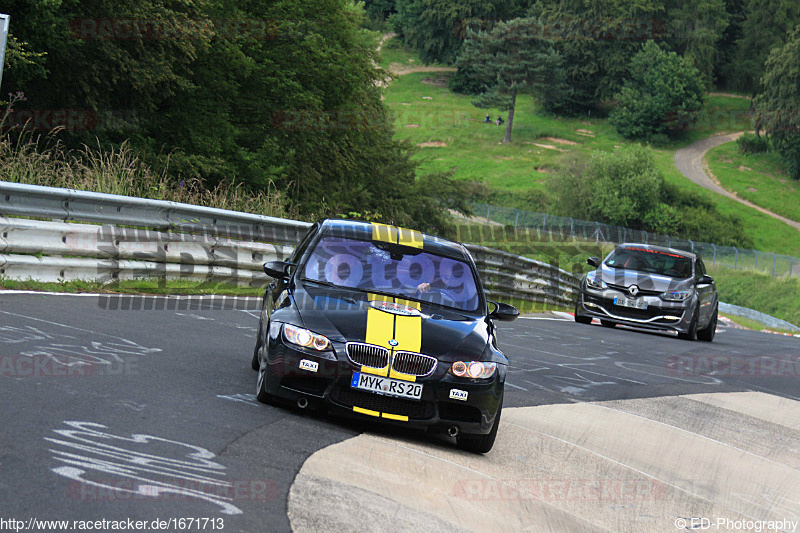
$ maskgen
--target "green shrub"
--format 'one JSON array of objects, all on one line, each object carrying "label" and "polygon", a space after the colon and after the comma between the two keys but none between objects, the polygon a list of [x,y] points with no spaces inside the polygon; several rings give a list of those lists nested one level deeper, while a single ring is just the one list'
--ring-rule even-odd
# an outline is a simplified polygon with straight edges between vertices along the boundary
[{"label": "green shrub", "polygon": [[769,149],[769,140],[764,136],[756,136],[758,135],[748,133],[741,136],[736,141],[740,152],[746,155],[767,152]]}]

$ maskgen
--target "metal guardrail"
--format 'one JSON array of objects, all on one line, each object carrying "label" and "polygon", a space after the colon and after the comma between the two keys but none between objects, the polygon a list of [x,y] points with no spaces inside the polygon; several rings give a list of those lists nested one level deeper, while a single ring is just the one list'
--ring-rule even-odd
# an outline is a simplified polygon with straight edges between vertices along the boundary
[{"label": "metal guardrail", "polygon": [[65,221],[80,221],[105,224],[124,225],[153,229],[200,233],[205,235],[224,236],[234,239],[282,244],[292,244],[297,242],[311,224],[304,222],[167,201],[155,200],[92,192],[15,183],[0,181],[0,214],[42,218]]},{"label": "metal guardrail", "polygon": [[719,311],[725,313],[758,321],[770,327],[795,332],[800,332],[800,328],[788,322],[754,310],[726,303],[720,302],[719,307]]},{"label": "metal guardrail", "polygon": [[488,296],[512,302],[520,301],[544,304],[555,304],[570,306],[574,303],[580,281],[578,277],[564,270],[545,263],[513,254],[476,245],[465,244],[474,258]]},{"label": "metal guardrail", "polygon": [[[121,279],[144,278],[189,279],[203,281],[226,281],[241,285],[264,286],[268,279],[260,272],[263,262],[286,258],[308,227],[309,223],[171,202],[5,182],[0,182],[0,215],[46,218],[57,221],[41,221],[0,216],[0,275],[13,279],[35,279],[41,281],[80,279],[107,282]],[[571,305],[578,279],[570,273],[544,263],[470,244],[469,249],[475,258],[489,297],[520,302]],[[68,223],[76,220],[90,224]]]},{"label": "metal guardrail", "polygon": [[93,280],[107,282],[123,279],[168,277],[204,281],[228,281],[239,284],[263,285],[262,264],[267,261],[285,259],[294,248],[288,245],[241,241],[210,235],[156,231],[106,225],[78,224],[0,217],[0,275],[13,279],[33,279],[50,282],[72,279]]},{"label": "metal guardrail", "polygon": [[[4,182],[0,182],[0,275],[11,279],[49,281],[79,279],[109,282],[120,279],[151,278],[189,279],[199,281],[225,281],[241,285],[262,286],[268,281],[261,269],[265,261],[286,259],[310,223],[170,202]],[[580,281],[578,277],[560,268],[510,253],[467,243],[467,248],[474,257],[489,297],[514,302],[573,305]],[[794,325],[755,311],[721,303],[720,310],[741,316],[750,317],[777,328],[795,330]],[[43,221],[1,216],[11,215],[56,219],[60,221]],[[96,224],[67,223],[67,219]]]}]

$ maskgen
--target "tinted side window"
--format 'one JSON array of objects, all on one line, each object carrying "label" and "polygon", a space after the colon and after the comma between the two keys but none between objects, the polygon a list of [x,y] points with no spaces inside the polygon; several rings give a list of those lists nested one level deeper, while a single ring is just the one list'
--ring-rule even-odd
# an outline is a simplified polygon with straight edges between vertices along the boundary
[{"label": "tinted side window", "polygon": [[698,279],[706,274],[706,270],[703,262],[699,259],[698,258],[696,263],[695,270],[695,274],[697,279]]}]

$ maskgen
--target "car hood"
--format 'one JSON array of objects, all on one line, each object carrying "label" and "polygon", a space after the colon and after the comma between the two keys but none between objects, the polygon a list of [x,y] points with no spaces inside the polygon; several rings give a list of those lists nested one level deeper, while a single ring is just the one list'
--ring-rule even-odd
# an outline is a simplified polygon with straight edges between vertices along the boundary
[{"label": "car hood", "polygon": [[613,268],[603,264],[597,269],[599,276],[604,282],[610,285],[614,285],[624,287],[628,287],[635,284],[642,290],[663,292],[670,291],[688,289],[693,287],[693,278],[682,279],[651,273],[634,270],[630,270]]},{"label": "car hood", "polygon": [[371,343],[389,346],[391,341],[398,341],[397,349],[418,350],[422,353],[446,360],[466,357],[480,358],[486,349],[489,335],[487,322],[480,316],[469,316],[434,305],[422,303],[419,316],[413,317],[393,314],[374,308],[381,305],[380,297],[371,298],[368,293],[339,287],[330,287],[298,282],[293,291],[294,304],[306,328],[338,342],[367,342],[368,336]]}]

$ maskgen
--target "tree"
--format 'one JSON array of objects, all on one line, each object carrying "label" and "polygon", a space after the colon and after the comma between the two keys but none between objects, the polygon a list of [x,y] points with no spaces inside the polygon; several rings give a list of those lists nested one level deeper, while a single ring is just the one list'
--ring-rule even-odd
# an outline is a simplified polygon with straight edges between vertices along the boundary
[{"label": "tree", "polygon": [[544,108],[557,114],[576,115],[597,108],[601,102],[611,100],[621,88],[626,75],[626,68],[633,56],[640,51],[645,40],[663,38],[666,31],[663,0],[639,0],[635,2],[598,2],[594,0],[563,0],[555,1],[541,0],[533,5],[528,16],[535,17],[541,21],[543,36],[553,40],[557,51],[563,58],[566,80],[566,84],[563,90],[551,92],[543,101]]},{"label": "tree", "polygon": [[516,0],[396,0],[397,13],[389,18],[396,31],[406,44],[416,50],[424,63],[438,62],[448,64],[454,63],[471,28],[485,29],[490,28],[497,22],[511,17],[516,8]]},{"label": "tree", "polygon": [[699,72],[704,85],[708,88],[713,87],[714,77],[714,68],[717,63],[718,53],[718,45],[728,24],[728,17],[724,0],[681,0],[668,12],[670,23],[670,41],[677,52],[689,61]]},{"label": "tree", "polygon": [[562,85],[563,74],[560,64],[560,59],[551,42],[541,38],[539,31],[539,23],[534,19],[515,19],[508,22],[498,24],[490,31],[473,33],[466,43],[463,51],[458,60],[459,65],[474,69],[478,78],[486,81],[485,89],[472,104],[481,107],[496,107],[508,111],[505,135],[503,142],[510,143],[517,95],[530,94],[541,97],[551,91],[555,90]]},{"label": "tree", "polygon": [[735,67],[734,60],[736,52],[736,44],[742,35],[742,25],[745,19],[746,0],[724,0],[726,13],[728,18],[728,24],[718,42],[716,48],[716,59],[714,71],[714,75],[717,80],[718,85],[722,87],[733,87],[732,78]]},{"label": "tree", "polygon": [[737,42],[737,48],[731,75],[731,81],[734,87],[754,95],[761,90],[760,81],[765,71],[765,63],[771,51],[774,47],[785,43],[791,30],[800,22],[800,4],[795,0],[748,0],[746,8],[746,17],[742,25],[740,38]]},{"label": "tree", "polygon": [[81,131],[62,131],[57,136],[69,148],[85,143],[110,149],[127,140],[146,163],[178,184],[181,179],[195,179],[209,188],[225,180],[257,191],[276,186],[290,202],[291,211],[307,218],[368,210],[376,220],[406,222],[420,228],[442,217],[436,206],[463,202],[463,191],[442,186],[442,177],[425,180],[437,192],[428,198],[416,179],[411,146],[393,139],[393,125],[381,100],[380,82],[386,75],[376,67],[376,35],[363,29],[364,7],[349,0],[242,0],[235,2],[195,0],[8,0],[3,8],[13,16],[15,33],[28,51],[44,52],[29,69],[10,68],[3,88],[25,92],[30,109],[65,109],[120,116],[119,123]]},{"label": "tree", "polygon": [[704,106],[704,91],[697,69],[691,66],[688,61],[675,53],[666,51],[653,41],[648,41],[641,52],[634,56],[629,66],[629,77],[617,98],[618,104],[609,117],[611,123],[621,135],[627,138],[650,139],[664,134],[676,136],[682,133],[695,115]]},{"label": "tree", "polygon": [[766,62],[766,71],[761,81],[764,90],[756,97],[754,122],[766,131],[775,150],[780,153],[787,171],[795,179],[800,179],[800,111],[797,106],[800,101],[800,25],[798,25],[786,44],[773,50]]}]

